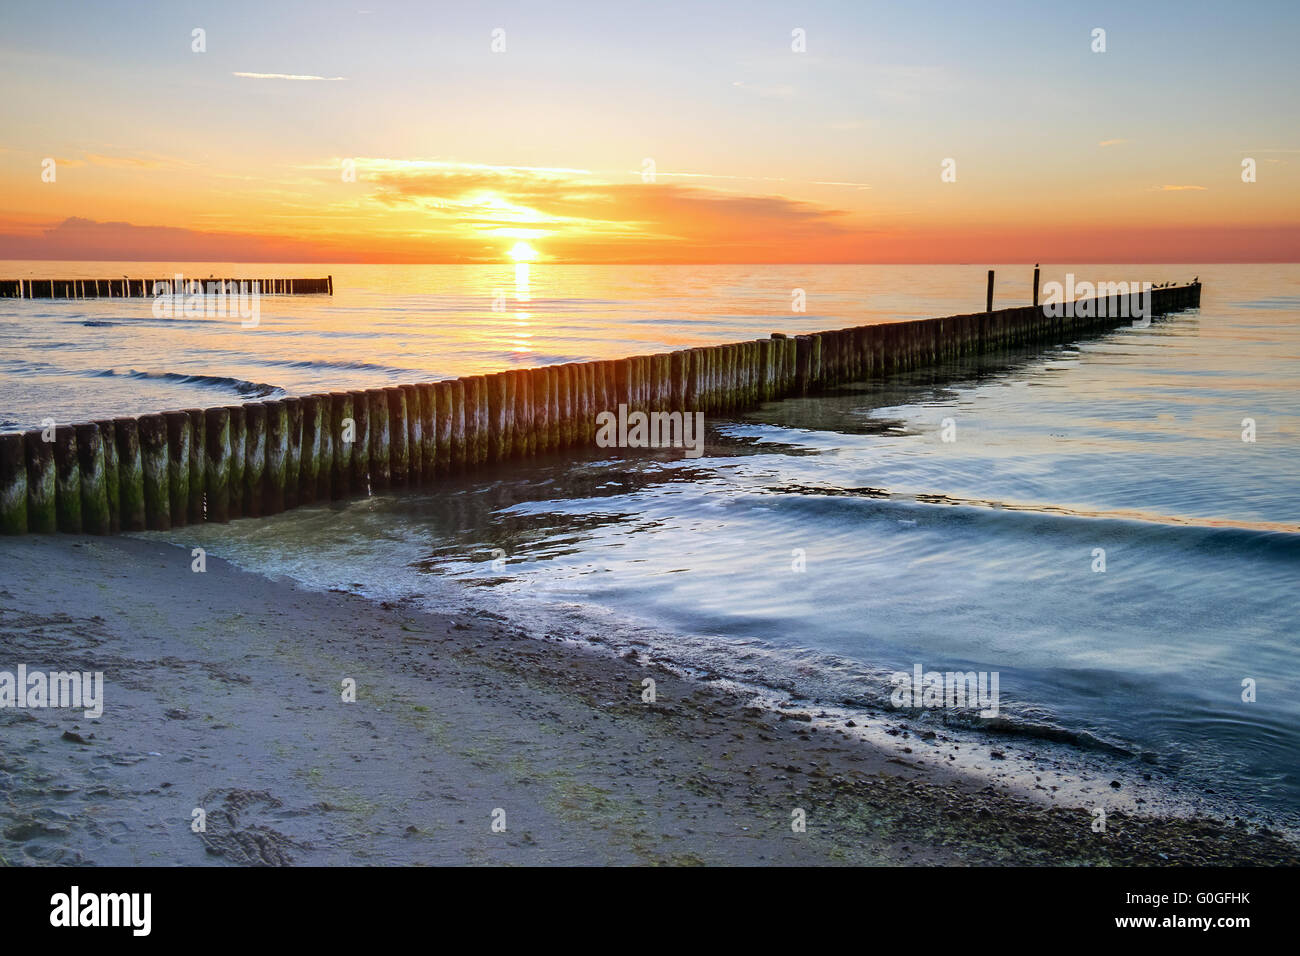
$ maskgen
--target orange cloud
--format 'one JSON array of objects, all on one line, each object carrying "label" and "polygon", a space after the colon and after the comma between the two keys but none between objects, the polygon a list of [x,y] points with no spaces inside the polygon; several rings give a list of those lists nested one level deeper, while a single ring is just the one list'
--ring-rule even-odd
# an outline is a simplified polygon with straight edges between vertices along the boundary
[{"label": "orange cloud", "polygon": [[748,195],[668,183],[609,183],[541,171],[486,167],[467,170],[445,169],[387,170],[372,176],[375,201],[390,207],[415,206],[441,217],[448,227],[483,236],[508,235],[537,240],[547,258],[588,258],[621,259],[629,255],[659,261],[698,261],[701,255],[723,256],[729,261],[777,238],[792,249],[811,243],[821,246],[852,231],[847,212],[781,196]]}]

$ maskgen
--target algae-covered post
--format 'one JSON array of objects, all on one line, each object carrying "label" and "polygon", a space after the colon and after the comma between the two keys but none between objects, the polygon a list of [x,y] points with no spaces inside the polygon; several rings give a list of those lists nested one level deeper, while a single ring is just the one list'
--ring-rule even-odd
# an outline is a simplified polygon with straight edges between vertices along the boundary
[{"label": "algae-covered post", "polygon": [[390,484],[394,486],[401,486],[407,484],[409,465],[409,435],[408,412],[405,393],[399,385],[384,389],[389,414]]},{"label": "algae-covered post", "polygon": [[23,438],[27,468],[28,530],[37,533],[54,533],[57,529],[57,470],[54,460],[53,443],[45,441],[42,431],[37,430],[24,433]]},{"label": "algae-covered post", "polygon": [[423,467],[423,418],[422,395],[416,385],[401,385],[401,389],[405,403],[407,422],[407,471],[409,484],[417,486],[421,483]]},{"label": "algae-covered post", "polygon": [[315,491],[317,500],[329,500],[333,494],[332,488],[334,456],[333,449],[333,427],[334,407],[332,397],[327,393],[319,393],[313,396],[317,401],[319,410],[316,483]]},{"label": "algae-covered post", "polygon": [[480,435],[482,422],[486,413],[485,408],[483,381],[482,376],[471,376],[460,379],[464,382],[465,435],[465,460],[467,467],[474,467],[486,460],[486,434]]},{"label": "algae-covered post", "polygon": [[552,435],[553,441],[561,448],[571,446],[573,437],[572,422],[573,386],[570,366],[566,365],[554,366],[555,384],[555,408],[557,420],[557,426]]},{"label": "algae-covered post", "polygon": [[300,399],[296,397],[287,397],[282,401],[285,407],[287,431],[286,436],[285,477],[284,491],[285,509],[297,508],[299,501],[299,488],[301,480],[302,408]]},{"label": "algae-covered post", "polygon": [[288,410],[283,400],[272,400],[264,403],[265,415],[265,460],[262,497],[260,507],[264,515],[278,514],[285,509],[285,494],[286,466],[288,454]]},{"label": "algae-covered post", "polygon": [[80,469],[77,451],[75,429],[71,426],[57,426],[54,432],[54,455],[56,474],[56,493],[58,530],[67,533],[79,533],[81,529],[81,502]]},{"label": "algae-covered post", "polygon": [[110,522],[110,533],[117,534],[121,529],[120,471],[117,448],[115,425],[110,419],[94,423],[99,430],[104,457],[104,479]]},{"label": "algae-covered post", "polygon": [[0,435],[0,534],[25,534],[28,529],[27,461],[23,435],[18,433]]},{"label": "algae-covered post", "polygon": [[353,461],[356,445],[356,426],[352,394],[348,392],[333,392],[329,397],[332,406],[331,419],[331,495],[335,498],[345,498],[352,492],[354,473]]},{"label": "algae-covered post", "polygon": [[[213,522],[226,523],[230,517],[229,501],[230,483],[229,459],[231,454],[229,408],[220,407],[206,409],[204,413],[205,463],[205,481],[206,519]],[[124,524],[125,520],[125,499],[124,495]]]},{"label": "algae-covered post", "polygon": [[205,519],[205,486],[206,464],[205,413],[200,409],[188,409],[184,412],[190,419],[190,448],[187,517],[189,524],[200,523]]},{"label": "algae-covered post", "polygon": [[309,395],[298,398],[302,413],[302,425],[299,458],[298,504],[310,504],[316,500],[321,462],[321,431],[324,426],[320,395]]},{"label": "algae-covered post", "polygon": [[549,413],[549,404],[547,398],[547,381],[545,368],[534,368],[529,371],[533,407],[532,438],[530,445],[536,454],[543,454],[550,450],[548,417]]},{"label": "algae-covered post", "polygon": [[438,475],[445,475],[451,471],[453,454],[452,445],[453,437],[453,417],[454,413],[452,381],[441,381],[434,384],[436,421],[436,467]]},{"label": "algae-covered post", "polygon": [[449,383],[451,403],[450,438],[450,458],[451,468],[458,471],[463,470],[467,464],[468,454],[466,434],[466,393],[464,380],[458,378]]},{"label": "algae-covered post", "polygon": [[262,515],[263,489],[266,459],[266,408],[260,403],[252,403],[245,406],[245,452],[244,475],[244,515],[250,517],[256,517]]},{"label": "algae-covered post", "polygon": [[147,527],[145,502],[144,477],[138,423],[134,418],[122,417],[113,419],[114,431],[117,449],[120,509],[122,531],[142,531]]},{"label": "algae-covered post", "polygon": [[379,491],[388,488],[390,481],[391,466],[388,397],[383,389],[371,389],[366,391],[369,417],[370,461],[369,465],[370,485],[372,491]]},{"label": "algae-covered post", "polygon": [[365,391],[349,391],[354,426],[353,443],[351,455],[352,470],[349,485],[354,494],[368,495],[370,484],[370,460],[369,401]]},{"label": "algae-covered post", "polygon": [[229,511],[231,519],[243,517],[244,466],[246,445],[245,422],[245,408],[241,405],[226,406],[229,413],[229,424],[230,438],[228,459],[229,469]]},{"label": "algae-covered post", "polygon": [[421,480],[425,483],[432,482],[437,472],[437,391],[433,383],[423,383],[413,387],[418,392],[420,413],[419,420],[421,472]]},{"label": "algae-covered post", "polygon": [[79,468],[81,479],[81,498],[82,532],[102,535],[110,533],[111,522],[108,504],[102,438],[97,425],[91,424],[74,425]]},{"label": "algae-covered post", "polygon": [[532,455],[535,449],[535,438],[533,430],[533,418],[531,381],[526,370],[516,370],[510,373],[513,379],[512,388],[515,399],[513,423],[514,424],[511,454],[516,457],[526,457]]}]

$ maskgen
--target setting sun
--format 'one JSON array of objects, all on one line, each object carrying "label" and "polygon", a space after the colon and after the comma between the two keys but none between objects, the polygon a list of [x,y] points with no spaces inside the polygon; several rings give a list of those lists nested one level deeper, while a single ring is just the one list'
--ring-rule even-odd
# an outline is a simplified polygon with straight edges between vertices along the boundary
[{"label": "setting sun", "polygon": [[536,259],[538,255],[537,251],[528,243],[521,241],[515,244],[509,251],[510,257],[516,262],[527,262]]}]

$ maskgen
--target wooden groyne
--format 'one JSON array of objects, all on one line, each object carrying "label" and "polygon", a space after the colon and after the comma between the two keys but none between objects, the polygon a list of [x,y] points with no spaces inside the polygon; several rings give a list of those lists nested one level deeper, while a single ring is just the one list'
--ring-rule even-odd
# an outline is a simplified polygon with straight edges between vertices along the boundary
[{"label": "wooden groyne", "polygon": [[275,295],[332,294],[332,275],[321,278],[195,278],[171,277],[159,279],[121,277],[109,279],[52,279],[40,278],[0,280],[0,298],[41,299],[120,298],[151,298],[157,295]]},{"label": "wooden groyne", "polygon": [[[1114,295],[1076,302],[1068,309],[1027,307],[768,338],[656,354],[468,376],[452,380],[285,398],[254,403],[120,418],[0,435],[0,533],[55,532],[106,534],[268,515],[305,504],[436,483],[443,476],[509,460],[594,445],[597,413],[626,405],[629,410],[734,414],[761,403],[988,353],[1067,341],[1129,323],[1136,296]],[[1199,306],[1201,285],[1151,289],[1150,314],[1157,315]]]}]

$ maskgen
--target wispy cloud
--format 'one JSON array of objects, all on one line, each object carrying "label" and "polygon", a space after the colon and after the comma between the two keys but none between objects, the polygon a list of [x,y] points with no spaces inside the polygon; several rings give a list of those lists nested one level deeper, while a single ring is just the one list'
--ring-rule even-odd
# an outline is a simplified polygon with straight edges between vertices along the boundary
[{"label": "wispy cloud", "polygon": [[1097,146],[1104,148],[1129,142],[1126,139],[1118,138],[1120,139],[1112,139],[1100,141]]},{"label": "wispy cloud", "polygon": [[589,170],[577,168],[518,165],[504,165],[446,160],[422,160],[379,158],[358,158],[354,161],[362,168],[386,172],[409,172],[428,171],[512,174],[516,173],[550,175],[592,175]]},{"label": "wispy cloud", "polygon": [[174,164],[158,158],[139,156],[111,156],[93,153],[86,153],[86,160],[92,165],[105,167],[118,168],[161,169]]},{"label": "wispy cloud", "polygon": [[1207,187],[1196,185],[1173,185],[1167,184],[1153,187],[1153,189],[1160,191],[1206,191]]},{"label": "wispy cloud", "polygon": [[299,81],[324,81],[328,82],[345,80],[347,78],[341,76],[327,77],[316,75],[305,75],[273,73],[239,72],[232,72],[233,76],[252,79],[265,79]]}]

